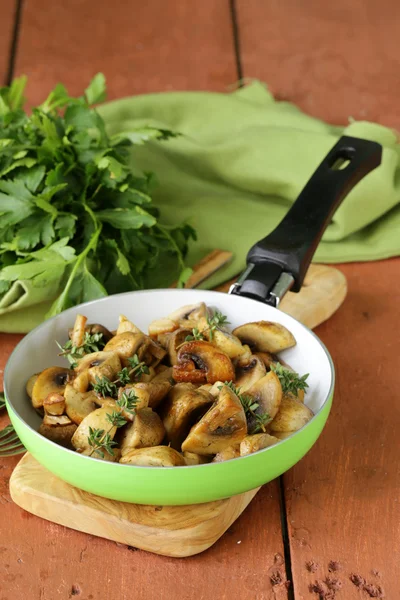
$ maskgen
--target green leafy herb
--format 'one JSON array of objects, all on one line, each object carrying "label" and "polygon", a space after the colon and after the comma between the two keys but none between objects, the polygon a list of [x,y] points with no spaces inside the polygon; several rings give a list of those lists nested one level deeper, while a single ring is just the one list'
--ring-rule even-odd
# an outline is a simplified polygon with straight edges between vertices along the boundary
[{"label": "green leafy herb", "polygon": [[110,381],[110,379],[105,376],[101,378],[96,375],[96,382],[93,387],[95,393],[104,397],[114,397],[118,394],[118,389],[116,383]]},{"label": "green leafy herb", "polygon": [[113,427],[114,426],[118,428],[121,427],[125,425],[127,421],[126,420],[121,414],[119,411],[114,411],[111,413],[107,413],[106,418],[110,423]]},{"label": "green leafy herb", "polygon": [[[251,424],[251,429],[249,430],[249,434],[254,434],[264,430],[265,433],[265,426],[269,423],[271,419],[269,414],[256,412],[259,407],[259,405],[252,396],[241,393],[241,387],[235,387],[233,381],[223,383],[232,390],[239,399],[243,407],[247,419]],[[219,386],[220,390],[224,386]]]},{"label": "green leafy herb", "polygon": [[142,288],[168,285],[179,276],[179,285],[183,285],[190,273],[184,262],[189,240],[197,238],[193,228],[186,224],[169,227],[160,224],[158,210],[153,206],[150,195],[154,180],[153,174],[133,174],[132,147],[153,140],[167,140],[178,135],[170,131],[147,126],[126,133],[108,134],[103,120],[92,105],[104,101],[106,91],[104,74],[98,73],[80,98],[70,97],[64,85],[58,84],[43,103],[28,113],[23,110],[26,76],[15,79],[9,87],[0,88],[0,300],[17,280],[28,280],[33,287],[46,287],[55,299],[48,316],[56,314],[75,304],[119,292]]},{"label": "green leafy herb", "polygon": [[107,452],[112,455],[114,454],[112,448],[117,444],[111,438],[110,433],[105,431],[104,429],[93,428],[89,427],[88,443],[92,450],[90,454],[91,455],[95,453],[97,454],[102,458],[104,458],[104,452]]},{"label": "green leafy herb", "polygon": [[220,312],[219,311],[215,311],[215,312],[211,317],[207,317],[207,321],[209,328],[209,340],[212,341],[214,332],[217,328],[230,323],[229,322],[227,318],[227,317]]},{"label": "green leafy herb", "polygon": [[124,385],[128,383],[130,383],[131,380],[129,370],[127,367],[125,367],[120,371],[118,372],[117,377],[117,382],[119,382]]},{"label": "green leafy herb", "polygon": [[85,331],[83,344],[80,346],[74,346],[70,339],[63,347],[57,342],[58,347],[63,351],[58,355],[66,357],[70,364],[72,369],[77,366],[76,360],[80,359],[85,355],[93,352],[97,352],[104,348],[105,344],[102,333],[89,334],[89,333]]},{"label": "green leafy herb", "polygon": [[200,332],[198,328],[193,328],[192,330],[192,334],[185,337],[185,342],[193,341],[194,340],[196,341],[203,340],[205,339],[203,334]]},{"label": "green leafy herb", "polygon": [[121,395],[117,401],[117,405],[122,409],[127,412],[133,414],[135,410],[136,406],[138,402],[138,398],[135,393],[133,389],[124,392]]},{"label": "green leafy herb", "polygon": [[275,372],[279,379],[284,393],[291,393],[297,396],[300,389],[304,391],[308,388],[308,384],[306,381],[309,376],[308,373],[300,377],[299,374],[286,368],[278,362],[271,364],[271,371]]},{"label": "green leafy herb", "polygon": [[136,353],[133,357],[127,358],[131,368],[129,372],[131,376],[139,382],[143,374],[149,374],[149,369],[145,362],[141,361],[140,360]]},{"label": "green leafy herb", "polygon": [[6,405],[5,398],[5,396],[3,392],[0,392],[0,410],[4,409]]}]

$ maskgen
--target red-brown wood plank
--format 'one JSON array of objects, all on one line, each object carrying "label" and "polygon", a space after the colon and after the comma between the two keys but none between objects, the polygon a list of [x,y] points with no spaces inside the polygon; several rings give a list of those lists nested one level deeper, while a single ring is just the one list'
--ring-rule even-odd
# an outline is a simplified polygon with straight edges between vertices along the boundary
[{"label": "red-brown wood plank", "polygon": [[1,10],[0,25],[0,86],[5,84],[9,65],[11,44],[13,32],[16,4],[16,0],[2,0],[0,10]]},{"label": "red-brown wood plank", "polygon": [[236,0],[243,71],[244,76],[262,79],[279,98],[293,101],[308,113],[334,123],[346,123],[349,116],[359,120],[373,120],[395,128],[400,128],[400,113],[398,109],[398,100],[400,93],[400,55],[398,45],[400,30],[399,8],[396,0],[362,0],[327,2],[316,0],[285,0],[280,2],[275,0]]},{"label": "red-brown wood plank", "polygon": [[[315,331],[331,351],[336,367],[337,381],[332,413],[320,440],[304,460],[285,475],[284,480],[296,597],[308,598],[308,584],[327,575],[330,560],[341,562],[342,568],[336,575],[344,584],[336,600],[368,599],[366,591],[361,594],[348,578],[352,573],[359,574],[374,586],[382,586],[388,599],[399,598],[400,530],[400,476],[398,434],[400,426],[399,389],[400,355],[398,351],[398,327],[400,299],[399,258],[385,262],[341,265],[341,269],[348,279],[349,291],[347,299],[339,311]],[[315,574],[307,573],[305,562],[315,560],[321,566]]]},{"label": "red-brown wood plank", "polygon": [[[0,575],[0,599],[23,598],[46,600],[76,597],[80,600],[124,599],[130,597],[136,600],[199,600],[240,598],[244,600],[285,600],[287,595],[285,586],[272,586],[270,577],[279,569],[284,579],[283,552],[277,482],[265,486],[242,516],[213,548],[201,555],[186,559],[168,559],[124,547],[43,521],[24,512],[11,502],[6,486],[16,459],[3,459],[0,463],[0,528],[1,532],[0,561],[5,568],[5,576]],[[90,0],[49,3],[45,0],[25,0],[16,65],[16,74],[26,73],[29,78],[28,96],[31,104],[39,102],[56,82],[62,81],[72,93],[80,93],[94,73],[101,70],[107,75],[110,98],[137,93],[179,89],[225,90],[237,78],[228,0],[209,0],[165,3],[161,0],[111,3]],[[17,337],[0,334],[0,368],[4,367],[6,359]]]},{"label": "red-brown wood plank", "polygon": [[46,0],[26,0],[25,5],[16,68],[17,74],[26,73],[29,77],[29,97],[32,103],[41,102],[45,93],[61,80],[72,94],[80,94],[95,73],[101,71],[106,75],[110,99],[133,94],[171,90],[203,89],[223,91],[237,79],[228,1],[194,0],[167,3],[162,0],[149,0],[145,2],[125,0],[114,2],[87,0],[69,0],[65,2],[50,2]]}]

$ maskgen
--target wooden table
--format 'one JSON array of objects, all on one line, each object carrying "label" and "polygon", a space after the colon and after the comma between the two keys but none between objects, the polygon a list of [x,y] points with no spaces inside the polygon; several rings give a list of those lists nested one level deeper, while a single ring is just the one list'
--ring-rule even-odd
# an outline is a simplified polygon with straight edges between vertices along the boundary
[{"label": "wooden table", "polygon": [[[349,282],[349,296],[339,312],[316,331],[334,355],[338,378],[334,407],[326,430],[312,451],[279,481],[266,485],[243,515],[211,550],[189,559],[167,559],[66,529],[27,514],[12,503],[8,491],[8,480],[18,458],[0,460],[0,600],[47,600],[77,598],[84,600],[132,599],[137,600],[220,600],[319,599],[308,587],[329,575],[343,584],[336,600],[368,599],[369,593],[359,590],[350,580],[351,574],[360,575],[372,584],[383,586],[387,600],[399,599],[400,523],[398,431],[400,427],[398,325],[400,298],[399,260],[382,262],[340,265]],[[100,69],[106,74],[110,98],[151,91],[195,89],[224,91],[240,77],[257,77],[267,82],[277,97],[292,100],[309,113],[333,122],[345,122],[349,115],[400,128],[399,95],[399,22],[395,0],[339,0],[329,4],[313,0],[201,0],[160,0],[107,2],[100,0],[2,0],[0,24],[0,83],[25,72],[29,77],[29,102],[40,102],[55,83],[62,80],[72,93],[81,93],[91,76]],[[1,368],[20,336],[0,335]],[[339,561],[339,572],[328,573],[330,561]],[[308,560],[320,565],[314,573],[306,569]],[[277,581],[276,572],[281,571],[283,583]]]}]

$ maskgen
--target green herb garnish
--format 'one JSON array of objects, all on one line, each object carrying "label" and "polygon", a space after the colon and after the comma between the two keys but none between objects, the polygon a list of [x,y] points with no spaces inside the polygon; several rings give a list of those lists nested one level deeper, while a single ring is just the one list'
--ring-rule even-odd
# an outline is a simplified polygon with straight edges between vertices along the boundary
[{"label": "green herb garnish", "polygon": [[195,231],[187,224],[169,227],[160,224],[158,210],[153,206],[150,193],[155,181],[152,174],[133,175],[132,166],[132,148],[152,140],[167,140],[178,135],[168,130],[147,126],[112,135],[108,134],[103,119],[92,105],[104,101],[106,89],[104,75],[98,72],[81,97],[72,98],[63,85],[58,84],[43,103],[29,112],[24,111],[24,92],[27,80],[25,76],[15,79],[9,87],[0,88],[0,301],[16,280],[28,280],[35,287],[47,287],[60,291],[47,316],[54,315],[73,305],[113,293],[170,284],[181,271],[180,284],[191,274],[184,264],[189,239],[195,239]]},{"label": "green herb garnish", "polygon": [[101,377],[96,376],[95,380],[96,382],[93,387],[94,392],[99,395],[103,396],[103,398],[108,397],[112,398],[116,396],[118,392],[117,386],[115,382],[110,381],[110,379],[105,376],[100,378]]},{"label": "green herb garnish", "polygon": [[185,342],[194,341],[201,341],[205,339],[203,333],[200,332],[198,328],[193,328],[192,330],[192,334],[185,337]]},{"label": "green herb garnish", "polygon": [[[259,407],[259,403],[254,400],[251,395],[241,394],[241,387],[236,387],[232,381],[223,383],[232,390],[239,399],[244,410],[247,420],[253,421],[252,427],[248,434],[253,434],[261,431],[265,431],[265,427],[271,419],[269,413],[258,413],[256,412]],[[219,386],[220,390],[224,386]]]},{"label": "green herb garnish", "polygon": [[149,374],[150,372],[148,367],[145,362],[140,360],[136,353],[134,356],[128,359],[131,368],[129,369],[130,376],[139,381],[143,374]]},{"label": "green herb garnish", "polygon": [[57,342],[58,347],[63,351],[58,356],[65,356],[73,369],[77,366],[77,360],[81,359],[84,355],[99,351],[105,346],[102,333],[89,334],[89,333],[85,331],[83,344],[80,346],[74,346],[70,339],[63,347]]},{"label": "green herb garnish", "polygon": [[220,312],[216,310],[212,317],[207,317],[207,321],[209,328],[209,340],[212,341],[214,332],[217,328],[230,323],[229,322],[227,318],[227,317]]},{"label": "green herb garnish", "polygon": [[104,458],[104,451],[105,451],[112,455],[114,454],[112,447],[118,445],[111,438],[109,433],[102,429],[93,428],[89,427],[88,444],[92,447],[92,451],[90,456],[94,453],[98,454],[102,458]]},{"label": "green herb garnish", "polygon": [[286,368],[278,362],[276,363],[272,363],[270,368],[278,377],[280,381],[283,393],[291,393],[297,396],[299,390],[305,391],[309,387],[306,381],[309,376],[308,373],[300,377],[299,374]]}]

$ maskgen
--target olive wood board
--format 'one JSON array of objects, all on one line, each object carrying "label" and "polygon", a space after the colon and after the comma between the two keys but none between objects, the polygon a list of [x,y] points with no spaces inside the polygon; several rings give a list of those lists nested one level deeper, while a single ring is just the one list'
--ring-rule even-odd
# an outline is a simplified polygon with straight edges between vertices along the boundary
[{"label": "olive wood board", "polygon": [[[153,506],[124,503],[103,498],[75,488],[54,476],[27,453],[16,466],[10,480],[10,494],[15,503],[30,513],[58,524],[74,529],[158,554],[174,557],[186,557],[200,553],[214,544],[240,515],[252,500],[260,488],[226,499],[203,504],[180,506]],[[287,295],[281,306],[284,311],[294,316],[308,326],[313,327],[325,320],[339,308],[346,295],[346,278],[336,269],[320,265],[311,265],[301,293]]]}]

